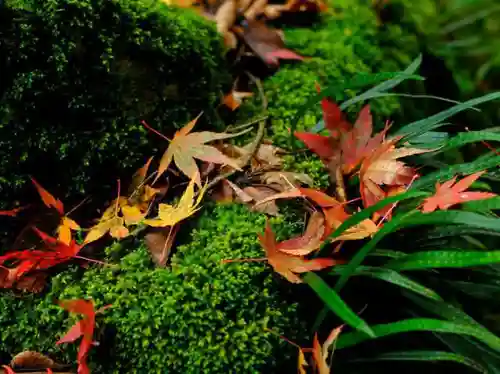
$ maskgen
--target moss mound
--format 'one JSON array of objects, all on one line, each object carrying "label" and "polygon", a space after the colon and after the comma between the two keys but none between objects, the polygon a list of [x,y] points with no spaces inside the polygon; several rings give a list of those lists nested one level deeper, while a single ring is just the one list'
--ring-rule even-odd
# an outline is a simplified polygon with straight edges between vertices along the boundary
[{"label": "moss mound", "polygon": [[[121,176],[142,162],[146,155],[154,153],[160,141],[159,137],[150,135],[140,124],[143,119],[168,134],[203,110],[209,118],[222,86],[229,80],[225,73],[222,42],[213,25],[191,11],[167,7],[161,0],[54,0],[48,1],[8,0],[0,10],[0,67],[2,74],[0,85],[0,180],[2,188],[2,203],[25,194],[20,188],[30,173],[49,189],[60,185],[59,194],[90,193],[103,190],[102,181],[114,183],[108,175]],[[13,191],[15,187],[16,196],[5,196]]]},{"label": "moss mound", "polygon": [[[285,362],[296,364],[291,357],[295,349],[264,329],[270,328],[294,340],[301,327],[295,315],[297,306],[280,298],[277,283],[268,266],[263,263],[221,263],[222,259],[235,258],[262,257],[263,253],[255,235],[265,226],[265,216],[249,212],[244,206],[228,205],[205,210],[192,234],[188,244],[181,246],[173,257],[171,269],[154,268],[145,247],[135,250],[124,257],[118,269],[110,267],[94,267],[83,272],[76,269],[66,271],[53,278],[49,295],[20,298],[3,294],[0,298],[0,352],[14,354],[23,349],[33,349],[54,354],[69,362],[75,358],[75,345],[55,346],[55,341],[72,325],[66,313],[53,303],[55,299],[93,298],[98,305],[113,304],[98,320],[100,344],[90,356],[90,364],[103,364],[95,372],[116,373],[148,372],[197,373],[242,373],[275,372]],[[293,225],[278,225],[278,233],[285,234]]]}]

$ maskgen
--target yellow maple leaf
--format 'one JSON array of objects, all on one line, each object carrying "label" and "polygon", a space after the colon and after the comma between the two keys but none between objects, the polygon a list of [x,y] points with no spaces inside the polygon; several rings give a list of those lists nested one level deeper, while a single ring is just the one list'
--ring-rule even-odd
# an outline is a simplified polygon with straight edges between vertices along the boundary
[{"label": "yellow maple leaf", "polygon": [[65,216],[61,218],[61,222],[57,229],[58,236],[58,240],[63,243],[69,246],[71,242],[72,237],[71,232],[71,230],[76,230],[80,229],[80,226],[73,220]]},{"label": "yellow maple leaf", "polygon": [[200,189],[196,198],[195,197],[194,185],[199,178],[196,172],[195,174],[191,179],[187,187],[178,204],[174,205],[166,204],[159,204],[158,215],[156,218],[144,220],[144,223],[153,227],[163,227],[172,226],[187,218],[196,212],[199,208],[201,201],[206,190],[207,185],[206,185]]}]

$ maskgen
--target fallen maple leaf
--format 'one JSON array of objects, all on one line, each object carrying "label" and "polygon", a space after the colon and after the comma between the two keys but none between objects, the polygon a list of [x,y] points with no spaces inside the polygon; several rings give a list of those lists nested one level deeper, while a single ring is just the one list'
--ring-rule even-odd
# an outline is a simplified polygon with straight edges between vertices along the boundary
[{"label": "fallen maple leaf", "polygon": [[274,271],[278,273],[292,283],[302,283],[302,279],[295,273],[302,273],[316,270],[320,270],[334,265],[337,263],[334,259],[328,258],[319,258],[308,260],[301,256],[294,256],[286,254],[278,250],[275,235],[271,228],[269,222],[267,222],[264,234],[258,234],[259,241],[266,252],[267,262],[273,267]]},{"label": "fallen maple leaf", "polygon": [[93,339],[95,324],[95,318],[97,314],[101,313],[112,305],[107,305],[96,311],[95,310],[93,302],[81,299],[74,300],[70,300],[60,301],[59,304],[61,307],[69,312],[84,315],[84,317],[73,325],[70,329],[56,344],[68,343],[72,342],[81,337],[82,338],[78,352],[77,360],[79,365],[78,368],[78,374],[91,374],[86,361],[86,360],[91,347],[94,344]]},{"label": "fallen maple leaf", "polygon": [[253,96],[253,93],[247,92],[241,92],[233,90],[223,98],[222,103],[227,107],[233,111],[237,109],[242,103],[243,99],[246,98]]},{"label": "fallen maple leaf", "polygon": [[153,182],[154,184],[162,174],[166,171],[173,160],[180,171],[184,174],[189,177],[196,175],[196,182],[200,187],[201,183],[200,176],[198,167],[194,158],[212,163],[228,165],[240,171],[240,167],[236,161],[226,156],[216,148],[205,144],[212,141],[230,138],[240,135],[248,131],[247,130],[234,134],[207,132],[209,131],[197,132],[191,133],[199,117],[198,116],[181,129],[177,131],[169,146],[161,158],[156,178]]},{"label": "fallen maple leaf", "polygon": [[285,48],[285,44],[282,35],[276,29],[270,28],[262,21],[254,20],[247,22],[246,26],[233,28],[237,34],[241,37],[252,51],[267,64],[276,67],[281,59],[302,61],[305,58],[290,50]]},{"label": "fallen maple leaf", "polygon": [[277,243],[276,248],[280,251],[287,254],[298,256],[302,256],[307,255],[314,251],[319,249],[323,241],[326,230],[325,223],[325,216],[320,212],[316,211],[311,214],[311,216],[308,221],[304,234],[300,236]]},{"label": "fallen maple leaf", "polygon": [[104,236],[107,232],[114,238],[120,239],[129,236],[129,231],[127,227],[125,227],[125,218],[122,216],[117,216],[123,206],[127,206],[127,199],[123,197],[119,197],[115,202],[106,209],[96,225],[91,228],[84,239],[84,244],[88,244],[97,240]]},{"label": "fallen maple leaf", "polygon": [[58,199],[57,199],[52,195],[45,189],[33,178],[31,178],[31,180],[38,192],[44,204],[48,207],[52,207],[56,209],[59,213],[59,214],[64,215],[64,207],[62,202]]},{"label": "fallen maple leaf", "polygon": [[329,350],[332,345],[336,340],[341,332],[343,326],[339,326],[331,331],[331,332],[322,347],[320,344],[316,333],[314,337],[313,344],[313,349],[312,353],[315,364],[319,374],[330,374],[330,368],[328,362]]},{"label": "fallen maple leaf", "polygon": [[[363,160],[360,170],[360,192],[364,207],[368,207],[388,196],[388,192],[402,190],[393,187],[408,186],[418,175],[414,168],[406,166],[404,162],[397,159],[408,156],[433,151],[430,149],[421,149],[401,147],[396,149],[395,145],[399,140],[399,138],[394,138],[389,141],[385,141],[368,157]],[[376,213],[379,215],[383,215],[387,213],[391,207],[387,206]],[[389,187],[387,192],[381,186],[384,185]]]},{"label": "fallen maple leaf", "polygon": [[31,178],[31,179],[39,194],[43,202],[47,207],[51,207],[56,209],[56,211],[60,214],[61,218],[59,226],[57,227],[58,237],[59,240],[67,245],[69,245],[72,239],[71,230],[75,231],[80,229],[80,226],[73,220],[65,216],[64,207],[63,203],[52,195],[38,183],[35,179]]},{"label": "fallen maple leaf", "polygon": [[457,176],[441,184],[436,182],[436,191],[434,195],[426,199],[425,200],[422,206],[422,212],[427,213],[432,212],[437,209],[446,210],[451,206],[468,201],[482,200],[498,196],[497,194],[486,192],[479,192],[465,191],[486,171],[481,171],[465,177],[457,182]]},{"label": "fallen maple leaf", "polygon": [[159,266],[165,266],[169,257],[172,246],[174,242],[176,236],[180,227],[179,225],[175,225],[170,227],[165,227],[153,229],[144,236],[144,241],[155,263]]},{"label": "fallen maple leaf", "polygon": [[151,219],[144,219],[144,224],[154,227],[160,227],[173,226],[187,218],[196,212],[199,208],[199,206],[206,191],[207,185],[206,185],[200,189],[195,199],[194,183],[199,179],[199,175],[196,172],[192,177],[186,189],[177,205],[173,206],[168,204],[160,203],[158,209],[158,217]]}]

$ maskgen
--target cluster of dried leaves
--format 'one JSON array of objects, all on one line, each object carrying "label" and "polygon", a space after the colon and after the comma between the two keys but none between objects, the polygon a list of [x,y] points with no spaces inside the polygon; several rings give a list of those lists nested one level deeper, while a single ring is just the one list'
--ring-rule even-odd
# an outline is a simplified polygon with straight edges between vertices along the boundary
[{"label": "cluster of dried leaves", "polygon": [[[294,186],[287,191],[283,191],[267,197],[257,202],[256,207],[263,206],[279,199],[301,198],[306,200],[306,208],[310,214],[303,235],[280,242],[277,242],[271,227],[268,222],[263,235],[259,235],[259,240],[266,253],[266,259],[228,259],[223,262],[231,262],[267,260],[276,272],[292,283],[301,283],[302,279],[297,274],[323,269],[345,261],[340,251],[343,241],[368,239],[378,231],[384,223],[390,220],[395,205],[385,207],[377,212],[371,217],[350,228],[334,239],[330,238],[331,234],[357,210],[369,207],[390,196],[405,192],[414,180],[420,176],[415,169],[406,165],[400,158],[432,151],[428,149],[420,149],[412,148],[400,143],[401,137],[387,137],[389,124],[380,132],[373,135],[372,120],[369,106],[364,106],[353,126],[346,120],[338,106],[328,98],[324,98],[321,103],[325,125],[328,135],[297,131],[294,135],[322,160],[335,186],[335,197],[318,190]],[[481,172],[466,177],[457,183],[455,178],[442,184],[437,184],[435,194],[425,199],[420,208],[425,214],[436,209],[447,209],[453,205],[468,201],[484,199],[496,196],[494,193],[466,191],[470,186],[482,173]],[[359,196],[352,196],[350,201],[344,186],[344,178],[359,175]],[[312,254],[317,254],[325,244],[337,242],[329,257],[317,258],[306,258]],[[352,204],[361,199],[361,206]]]}]

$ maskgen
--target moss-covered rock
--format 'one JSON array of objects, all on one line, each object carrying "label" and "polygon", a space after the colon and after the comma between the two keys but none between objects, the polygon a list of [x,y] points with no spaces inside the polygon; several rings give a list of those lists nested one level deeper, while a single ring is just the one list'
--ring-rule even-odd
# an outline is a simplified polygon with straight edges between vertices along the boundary
[{"label": "moss-covered rock", "polygon": [[[13,354],[23,349],[33,349],[59,356],[66,362],[74,361],[76,345],[54,346],[57,340],[74,321],[53,302],[57,299],[93,298],[98,306],[113,304],[102,317],[98,317],[98,339],[101,343],[90,356],[90,362],[100,373],[244,373],[283,372],[281,364],[288,362],[293,368],[295,361],[289,359],[295,348],[265,330],[269,328],[295,340],[302,327],[296,317],[296,306],[280,297],[278,276],[272,274],[266,263],[222,263],[222,259],[262,257],[263,253],[256,236],[265,226],[265,216],[250,212],[241,205],[220,205],[203,213],[188,243],[178,248],[172,260],[172,269],[154,268],[145,247],[130,253],[123,258],[118,268],[108,267],[94,267],[83,272],[75,269],[66,271],[53,278],[49,293],[45,296],[20,298],[3,294],[0,298],[0,353]],[[274,226],[279,234],[287,234],[294,225],[284,225],[275,219]]]},{"label": "moss-covered rock", "polygon": [[66,193],[102,191],[102,183],[115,183],[109,175],[116,177],[138,166],[155,151],[162,140],[151,134],[140,124],[143,119],[168,134],[204,109],[204,120],[210,117],[222,87],[230,79],[225,67],[224,48],[215,26],[190,10],[167,7],[162,0],[51,0],[47,1],[7,0],[0,10],[0,65],[2,77],[0,84],[0,182],[2,193],[1,208],[7,198],[12,201],[11,192],[16,188],[16,198],[25,192],[18,188],[25,183],[28,174],[35,176],[49,189],[59,185],[59,197]]}]

